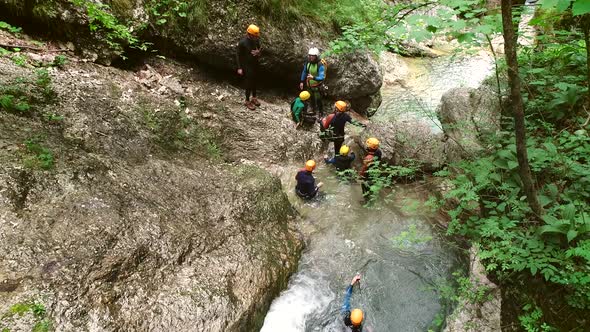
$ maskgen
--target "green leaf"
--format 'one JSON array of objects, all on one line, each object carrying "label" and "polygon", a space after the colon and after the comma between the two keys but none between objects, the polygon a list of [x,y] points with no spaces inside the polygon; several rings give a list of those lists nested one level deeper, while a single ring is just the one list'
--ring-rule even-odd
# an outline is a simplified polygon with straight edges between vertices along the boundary
[{"label": "green leaf", "polygon": [[539,202],[543,208],[544,207],[546,206],[553,201],[552,199],[544,195],[539,195]]},{"label": "green leaf", "polygon": [[576,212],[576,208],[575,205],[571,204],[567,204],[569,205],[565,206],[562,212],[562,218],[565,220],[574,220]]},{"label": "green leaf", "polygon": [[[559,0],[556,6],[557,11],[560,13],[561,13],[568,9],[570,5],[572,0]],[[576,0],[579,1],[581,0]]]},{"label": "green leaf", "polygon": [[589,13],[590,13],[590,1],[588,0],[576,0],[573,5],[572,12],[573,16],[583,15]]},{"label": "green leaf", "polygon": [[518,166],[518,162],[510,160],[507,164],[509,169],[516,169]]},{"label": "green leaf", "polygon": [[577,231],[572,229],[567,232],[567,237],[568,243],[572,241],[573,239],[577,237],[578,233]]},{"label": "green leaf", "polygon": [[550,9],[554,8],[557,4],[558,2],[558,0],[540,0],[539,3],[543,9]]}]

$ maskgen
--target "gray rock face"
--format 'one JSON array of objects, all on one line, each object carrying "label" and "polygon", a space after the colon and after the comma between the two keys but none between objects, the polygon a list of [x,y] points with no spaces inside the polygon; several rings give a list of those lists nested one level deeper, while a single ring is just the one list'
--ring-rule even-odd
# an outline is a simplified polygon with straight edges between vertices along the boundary
[{"label": "gray rock face", "polygon": [[440,106],[437,112],[438,117],[443,126],[443,131],[448,138],[446,142],[447,160],[450,162],[456,161],[472,155],[480,151],[485,147],[485,143],[479,139],[483,134],[492,133],[500,129],[501,108],[497,95],[491,85],[484,84],[477,89],[469,88],[457,88],[449,91],[443,95]]},{"label": "gray rock face", "polygon": [[[185,67],[181,83],[162,88],[177,80],[166,79],[136,83],[134,74],[89,64],[71,64],[63,70],[52,69],[50,74],[56,98],[51,103],[33,104],[29,115],[0,112],[0,286],[0,328],[30,331],[39,318],[31,315],[10,314],[10,308],[19,303],[41,302],[47,310],[46,319],[56,331],[248,331],[258,329],[272,298],[286,285],[289,274],[295,271],[302,243],[294,227],[295,213],[282,190],[280,181],[258,167],[224,163],[223,138],[219,141],[203,119],[215,119],[215,107],[234,107],[231,112],[249,116],[230,94],[228,102],[221,103],[215,94],[216,86],[192,82]],[[34,77],[33,70],[15,66],[9,59],[0,59],[0,84],[18,77]],[[36,150],[22,143],[32,137],[53,156],[55,166],[47,171],[38,167]],[[185,99],[175,104],[173,99],[182,87]],[[63,120],[48,121],[45,114],[63,115]],[[237,129],[241,122],[229,122]]]}]

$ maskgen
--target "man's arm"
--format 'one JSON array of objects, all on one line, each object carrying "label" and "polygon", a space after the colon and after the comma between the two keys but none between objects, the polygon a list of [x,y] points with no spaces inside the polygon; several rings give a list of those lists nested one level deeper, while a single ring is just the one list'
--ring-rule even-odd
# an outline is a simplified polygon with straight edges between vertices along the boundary
[{"label": "man's arm", "polygon": [[236,56],[237,66],[238,70],[242,69],[242,63],[243,63],[242,59],[244,46],[241,40],[238,43],[237,47]]},{"label": "man's arm", "polygon": [[347,287],[345,295],[344,302],[342,307],[341,312],[342,313],[350,312],[351,307],[350,304],[350,300],[352,295],[354,283],[360,282],[361,277],[360,275],[356,275],[352,280],[349,286]]},{"label": "man's arm", "polygon": [[306,81],[307,77],[307,62],[305,62],[303,66],[303,68],[300,79],[300,82],[303,83]]}]

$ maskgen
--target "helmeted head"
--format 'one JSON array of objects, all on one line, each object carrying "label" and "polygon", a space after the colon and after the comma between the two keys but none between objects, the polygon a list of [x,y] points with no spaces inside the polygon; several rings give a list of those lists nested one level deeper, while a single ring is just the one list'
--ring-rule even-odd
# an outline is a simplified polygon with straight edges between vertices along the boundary
[{"label": "helmeted head", "polygon": [[353,326],[357,327],[361,325],[363,320],[363,313],[361,309],[355,308],[357,309],[352,310],[350,317],[351,322]]},{"label": "helmeted head", "polygon": [[305,169],[310,172],[311,172],[315,169],[316,165],[316,162],[313,160],[308,160],[305,165]]},{"label": "helmeted head", "polygon": [[252,38],[259,38],[260,32],[260,31],[259,27],[253,24],[252,24],[248,26],[247,31],[248,36]]},{"label": "helmeted head", "polygon": [[299,98],[303,101],[304,101],[308,100],[311,96],[309,92],[307,91],[303,91],[299,94]]},{"label": "helmeted head", "polygon": [[335,108],[340,112],[345,112],[347,110],[347,106],[346,102],[342,101],[337,101],[335,104]]},{"label": "helmeted head", "polygon": [[339,151],[339,154],[342,156],[347,156],[350,150],[348,146],[346,145],[342,145]]},{"label": "helmeted head", "polygon": [[320,52],[318,48],[314,47],[313,47],[309,49],[308,54],[308,58],[310,62],[316,62],[319,56]]},{"label": "helmeted head", "polygon": [[376,150],[379,148],[379,144],[380,144],[379,140],[373,137],[369,138],[366,141],[367,148],[370,150]]}]

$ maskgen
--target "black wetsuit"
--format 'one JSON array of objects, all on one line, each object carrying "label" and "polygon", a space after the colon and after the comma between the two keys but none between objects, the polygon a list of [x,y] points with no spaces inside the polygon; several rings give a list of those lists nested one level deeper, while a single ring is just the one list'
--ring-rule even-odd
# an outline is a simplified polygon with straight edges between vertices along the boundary
[{"label": "black wetsuit", "polygon": [[299,197],[306,199],[310,199],[316,196],[318,192],[318,189],[315,184],[315,180],[311,172],[303,169],[297,173],[296,178],[297,183],[296,188],[296,192]]},{"label": "black wetsuit", "polygon": [[333,128],[333,133],[335,138],[334,141],[334,148],[335,154],[339,154],[339,151],[344,141],[345,132],[344,130],[346,122],[352,123],[352,118],[348,113],[342,112],[337,112],[329,125]]},{"label": "black wetsuit", "polygon": [[255,40],[244,36],[240,41],[237,48],[237,60],[238,68],[242,68],[243,72],[245,84],[245,90],[246,100],[249,100],[251,94],[255,99],[257,95],[257,79],[259,68],[259,56],[255,56],[250,53],[254,50],[260,49],[260,44],[259,40]]}]

